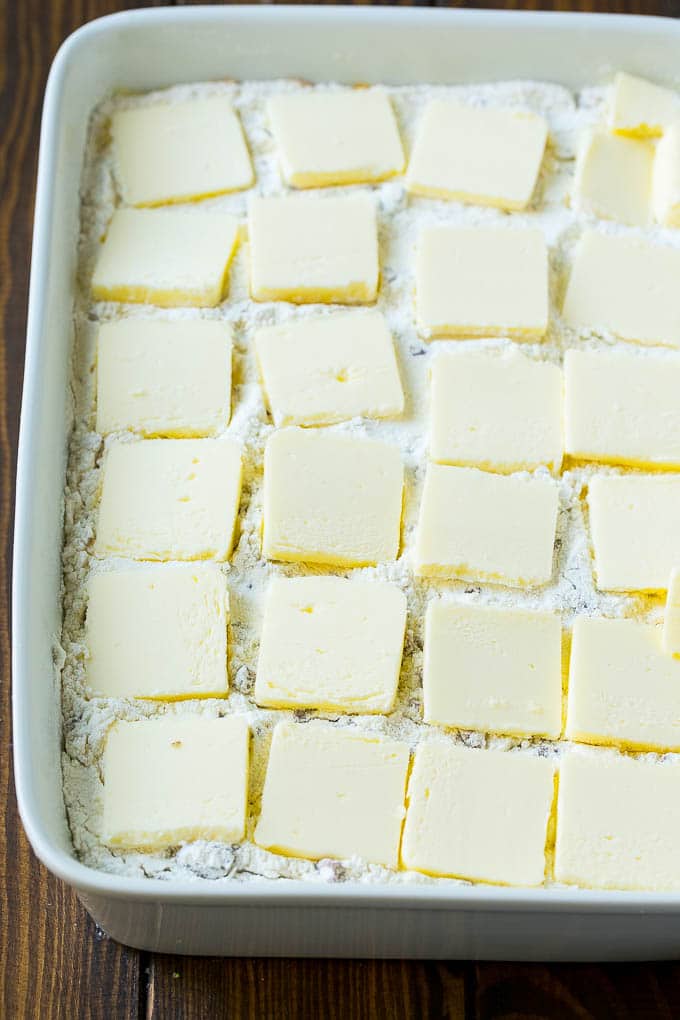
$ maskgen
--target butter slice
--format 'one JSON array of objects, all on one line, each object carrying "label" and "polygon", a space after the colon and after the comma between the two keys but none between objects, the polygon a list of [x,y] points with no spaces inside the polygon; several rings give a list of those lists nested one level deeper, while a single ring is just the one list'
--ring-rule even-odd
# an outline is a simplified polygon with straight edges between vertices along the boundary
[{"label": "butter slice", "polygon": [[484,227],[426,227],[421,231],[416,256],[416,305],[418,328],[424,338],[506,335],[519,339],[538,339],[544,335],[548,324],[548,253],[543,235],[540,230]]},{"label": "butter slice", "polygon": [[559,784],[554,872],[556,881],[591,888],[634,890],[680,890],[680,875],[677,860],[680,831],[680,766],[674,763],[634,759],[609,752],[588,755],[570,752],[562,759]]},{"label": "butter slice", "polygon": [[272,580],[268,589],[255,684],[255,700],[260,706],[280,708],[307,708],[345,712],[389,712],[394,705],[401,663],[406,617],[406,597],[395,585],[377,581],[353,581],[338,577],[304,577]]},{"label": "butter slice", "polygon": [[129,205],[150,206],[199,199],[250,187],[253,182],[252,166],[239,121],[229,100],[221,95],[168,104],[143,106],[119,111],[112,116],[111,130],[117,175],[124,202]]},{"label": "butter slice", "polygon": [[116,722],[109,731],[103,758],[103,843],[118,849],[160,850],[198,839],[231,843],[244,839],[247,801],[249,729],[245,717],[233,715],[215,719],[202,716],[169,714],[159,718]]},{"label": "butter slice", "polygon": [[615,78],[612,90],[609,113],[609,125],[615,133],[640,137],[651,137],[661,135],[676,120],[680,117],[680,98],[676,92],[657,85],[645,79],[620,71]]},{"label": "butter slice", "polygon": [[281,722],[274,731],[264,787],[261,812],[254,835],[255,842],[263,848],[290,856],[314,859],[359,857],[369,862],[397,868],[409,755],[406,744],[356,730],[322,725]]},{"label": "butter slice", "polygon": [[192,209],[123,209],[115,210],[99,254],[92,279],[92,295],[95,300],[146,303],[162,307],[185,306],[211,307],[220,304],[226,290],[228,269],[237,244],[239,227],[238,220],[227,213]]},{"label": "butter slice", "polygon": [[654,149],[650,143],[642,140],[621,137],[602,130],[587,133],[578,152],[573,199],[573,205],[582,212],[604,219],[609,219],[631,225],[644,226],[649,223]]},{"label": "butter slice", "polygon": [[416,574],[423,576],[491,581],[518,587],[529,587],[547,583],[551,577],[558,502],[557,484],[553,480],[543,477],[504,476],[467,468],[452,467],[429,463],[427,470],[418,523],[415,554]]},{"label": "butter slice", "polygon": [[554,793],[554,768],[547,759],[523,754],[470,749],[452,744],[425,742],[417,748],[408,790],[408,806],[401,853],[403,867],[429,874],[515,886],[539,886],[544,880],[547,831]]},{"label": "butter slice", "polygon": [[448,727],[522,736],[541,736],[556,739],[560,736],[562,707],[561,627],[560,617],[552,613],[494,609],[486,606],[468,606],[435,600],[429,603],[426,613],[423,684],[425,721]]},{"label": "butter slice", "polygon": [[335,433],[290,428],[275,432],[267,442],[264,458],[264,514],[263,555],[270,559],[294,562],[308,562],[350,567],[373,564],[396,559],[399,549],[402,506],[403,468],[398,448],[382,442]]},{"label": "butter slice", "polygon": [[680,560],[680,476],[648,475],[632,475],[618,476],[598,475],[593,478],[588,489],[588,504],[593,545],[597,588],[603,590],[624,591],[665,591],[671,570]]},{"label": "butter slice", "polygon": [[214,564],[186,565],[152,566],[138,570],[117,570],[91,575],[88,584],[87,633],[87,683],[94,695],[111,698],[143,698],[165,700],[201,697],[224,697],[227,692],[227,631],[228,597],[225,577]]},{"label": "butter slice", "polygon": [[384,318],[379,312],[362,310],[296,320],[280,325],[262,328],[256,332],[254,342],[268,406],[277,425],[323,425],[363,416],[374,418],[392,417],[403,413],[404,399],[393,341]]},{"label": "butter slice", "polygon": [[652,205],[655,218],[661,225],[669,227],[680,227],[680,121],[670,126],[657,145],[652,178]]},{"label": "butter slice", "polygon": [[252,197],[249,208],[250,288],[252,298],[257,301],[289,301],[295,303],[326,303],[357,304],[374,302],[377,296],[379,277],[377,226],[374,199],[366,194],[338,197]]},{"label": "butter slice", "polygon": [[111,555],[146,560],[226,560],[231,552],[241,484],[241,453],[239,444],[230,438],[178,440],[155,439],[113,445],[104,457],[103,483],[95,547],[98,557]]},{"label": "butter slice", "polygon": [[428,103],[420,121],[406,177],[407,190],[414,194],[517,210],[525,208],[533,193],[544,153],[548,132],[546,120],[536,114],[517,110],[473,107],[452,100],[438,99]]},{"label": "butter slice", "polygon": [[662,634],[662,646],[665,654],[680,658],[680,567],[672,570],[669,582]]},{"label": "butter slice", "polygon": [[97,362],[97,431],[103,434],[121,430],[131,430],[146,436],[190,437],[215,435],[229,423],[230,406],[232,337],[230,328],[226,324],[212,320],[189,319],[180,321],[128,318],[102,324],[99,331]]},{"label": "butter slice", "polygon": [[566,352],[564,366],[565,388],[565,451],[574,458],[634,466],[680,468],[680,357],[674,354],[661,357],[614,350],[572,350]]},{"label": "butter slice", "polygon": [[556,365],[531,359],[512,348],[502,352],[483,350],[448,350],[438,353],[432,368],[432,419],[430,439],[430,456],[435,462],[477,466],[491,471],[510,472],[545,465],[557,470],[562,462],[562,373]]},{"label": "butter slice", "polygon": [[596,331],[610,331],[622,339],[640,343],[680,347],[680,305],[677,300],[677,288],[680,277],[680,249],[653,243],[638,237],[609,235],[587,230],[578,244],[564,302],[563,315],[569,325]]},{"label": "butter slice", "polygon": [[569,739],[597,744],[610,744],[636,750],[676,751],[680,749],[680,662],[663,652],[659,628],[636,620],[578,617],[574,624],[571,653],[566,734]]},{"label": "butter slice", "polygon": [[380,89],[361,89],[329,91],[306,90],[302,92],[280,94],[270,98],[267,108],[270,122],[278,148],[281,167],[286,182],[297,189],[380,181],[402,172],[404,165],[404,155],[397,125],[388,95]]}]

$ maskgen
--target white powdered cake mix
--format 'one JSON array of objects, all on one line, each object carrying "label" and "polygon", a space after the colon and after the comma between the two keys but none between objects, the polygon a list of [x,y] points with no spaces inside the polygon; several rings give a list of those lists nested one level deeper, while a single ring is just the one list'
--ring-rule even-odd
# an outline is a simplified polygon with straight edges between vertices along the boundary
[{"label": "white powdered cake mix", "polygon": [[[454,883],[404,871],[396,872],[356,860],[311,862],[262,851],[252,841],[272,727],[289,712],[259,709],[252,701],[264,593],[270,577],[325,571],[316,567],[266,563],[260,556],[263,448],[273,428],[259,385],[252,338],[256,327],[329,312],[329,306],[253,303],[247,295],[247,243],[240,246],[230,273],[229,297],[216,309],[158,309],[148,306],[91,302],[89,284],[98,245],[117,202],[108,127],[114,109],[215,94],[228,95],[239,113],[254,162],[257,193],[268,195],[285,192],[265,114],[265,101],[271,94],[308,87],[298,82],[198,83],[143,96],[117,96],[101,104],[93,114],[83,173],[79,275],[75,306],[76,342],[73,363],[74,422],[66,486],[63,564],[64,631],[58,664],[62,678],[64,730],[63,774],[66,805],[76,853],[85,864],[116,874],[214,882],[296,878],[315,882]],[[132,435],[119,434],[106,440],[95,431],[95,345],[98,324],[128,316],[219,319],[232,323],[235,341],[231,422],[227,431],[244,445],[244,481],[235,554],[224,566],[230,594],[229,697],[169,704],[84,697],[87,650],[83,642],[88,571],[140,568],[130,561],[97,561],[92,557],[102,456],[108,442],[137,441]],[[415,745],[424,737],[557,757],[568,744],[484,737],[481,733],[443,734],[422,723],[422,658],[424,613],[428,598],[441,593],[465,603],[560,611],[567,631],[575,613],[659,618],[658,600],[601,594],[594,589],[591,552],[581,496],[590,475],[608,468],[564,470],[561,480],[554,582],[541,590],[525,591],[484,584],[414,581],[412,564],[416,519],[427,460],[429,363],[439,344],[426,344],[416,335],[414,309],[415,244],[419,228],[430,223],[495,225],[508,217],[500,210],[407,196],[401,177],[372,187],[377,199],[380,235],[381,285],[377,307],[385,314],[395,339],[406,398],[404,417],[393,421],[355,421],[333,427],[338,431],[377,437],[400,446],[407,471],[402,551],[397,562],[346,573],[392,581],[407,594],[409,615],[397,705],[388,716],[343,716],[305,711],[291,713],[302,723],[318,715],[338,725],[383,733]],[[174,712],[214,715],[245,713],[252,730],[251,800],[247,841],[237,846],[198,842],[160,854],[109,851],[100,840],[102,793],[100,761],[107,729],[116,718],[132,719]],[[591,88],[575,96],[562,87],[523,81],[472,87],[395,87],[389,89],[408,154],[423,105],[435,96],[455,95],[473,103],[533,110],[548,118],[551,138],[533,203],[525,213],[511,213],[514,226],[540,226],[551,249],[551,324],[545,342],[520,347],[528,356],[559,363],[567,347],[611,345],[613,338],[578,333],[563,326],[558,313],[573,247],[587,219],[571,210],[568,203],[578,137],[585,127],[603,118],[605,91]],[[245,217],[248,191],[205,201],[206,206]],[[475,347],[508,345],[507,340],[450,342]],[[666,242],[680,244],[680,236],[656,229]],[[601,230],[632,232],[608,222]],[[321,196],[362,188],[320,190]]]}]

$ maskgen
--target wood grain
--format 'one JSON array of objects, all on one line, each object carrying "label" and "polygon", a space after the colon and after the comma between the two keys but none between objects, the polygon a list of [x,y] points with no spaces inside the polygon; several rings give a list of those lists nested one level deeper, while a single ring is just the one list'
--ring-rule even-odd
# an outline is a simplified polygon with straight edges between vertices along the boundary
[{"label": "wood grain", "polygon": [[[12,779],[9,686],[8,584],[10,567],[13,493],[23,360],[30,240],[40,109],[48,66],[62,39],[91,18],[135,6],[150,6],[143,0],[0,0],[0,383],[0,670],[0,798],[4,809],[0,829],[0,1020],[79,1020],[85,1018],[172,1020],[176,1018],[319,1018],[360,1020],[365,1017],[404,1018],[595,1018],[672,1017],[680,1015],[680,965],[601,966],[425,963],[393,961],[227,960],[156,956],[152,958],[113,943],[97,930],[70,890],[48,874],[32,855],[18,819]],[[523,9],[588,10],[680,16],[680,0],[582,2],[519,0],[446,3],[430,0],[424,5]]]}]

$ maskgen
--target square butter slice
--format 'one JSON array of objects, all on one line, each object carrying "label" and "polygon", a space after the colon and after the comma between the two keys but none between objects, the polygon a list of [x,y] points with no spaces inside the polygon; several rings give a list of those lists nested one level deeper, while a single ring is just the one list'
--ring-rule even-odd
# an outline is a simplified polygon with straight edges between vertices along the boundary
[{"label": "square butter slice", "polygon": [[267,442],[264,458],[264,512],[263,555],[270,559],[294,562],[308,562],[350,567],[373,564],[396,559],[399,551],[403,484],[403,466],[398,448],[381,442],[337,433],[289,428],[275,432]]},{"label": "square butter slice", "polygon": [[558,470],[562,460],[562,373],[556,365],[531,359],[511,348],[505,351],[448,349],[437,354],[432,369],[432,414],[430,438],[430,456],[435,462],[479,467],[490,471],[509,472],[545,465]]},{"label": "square butter slice", "polygon": [[680,661],[664,653],[660,628],[636,620],[578,617],[574,624],[571,652],[566,735],[569,739],[597,744],[610,744],[636,750],[680,751]]},{"label": "square butter slice", "polygon": [[287,301],[300,304],[317,302],[347,304],[373,303],[377,297],[379,277],[377,226],[374,199],[368,194],[337,197],[253,197],[249,205],[250,289],[252,298],[257,301]]},{"label": "square butter slice", "polygon": [[292,856],[314,859],[359,857],[369,862],[397,868],[409,756],[408,745],[356,730],[322,725],[281,722],[274,731],[264,786],[261,812],[254,835],[255,842],[263,848]]},{"label": "square butter slice", "polygon": [[97,430],[103,434],[124,430],[139,432],[144,436],[195,437],[215,435],[229,424],[230,406],[232,338],[230,328],[223,323],[211,320],[189,319],[179,321],[133,318],[102,324],[99,331],[97,361]]},{"label": "square butter slice", "polygon": [[565,392],[565,452],[574,458],[623,465],[680,468],[680,355],[665,353],[661,356],[618,350],[572,350],[566,352],[564,364]]},{"label": "square butter slice", "polygon": [[680,566],[672,570],[669,582],[662,634],[662,646],[666,654],[675,656],[680,659]]},{"label": "square butter slice", "polygon": [[273,96],[268,103],[268,115],[277,145],[282,172],[287,184],[297,188],[304,188],[365,183],[383,180],[403,171],[404,156],[398,128],[388,96],[378,89],[361,89],[326,91],[310,90]]},{"label": "square butter slice", "polygon": [[229,100],[223,96],[211,96],[182,102],[148,105],[117,111],[112,118],[111,127],[116,173],[124,203],[137,206],[151,206],[199,199],[250,187],[253,182],[252,166],[239,121]]},{"label": "square butter slice", "polygon": [[669,127],[657,145],[652,178],[652,205],[655,218],[662,226],[680,228],[680,120]]},{"label": "square butter slice", "polygon": [[562,699],[561,619],[553,613],[495,609],[487,606],[469,606],[438,601],[431,601],[426,612],[423,684],[425,721],[448,727],[522,736],[544,736],[555,740],[561,732]]},{"label": "square butter slice", "polygon": [[677,300],[678,281],[680,277],[680,249],[655,243],[636,236],[617,236],[587,230],[578,244],[563,306],[563,316],[570,326],[596,332],[601,331],[610,332],[625,340],[641,343],[680,347],[680,305]]},{"label": "square butter slice", "polygon": [[401,415],[404,407],[404,398],[393,341],[384,317],[379,312],[362,310],[296,320],[280,325],[262,328],[256,332],[254,341],[266,399],[276,425],[323,425],[359,417],[383,418]]},{"label": "square butter slice", "polygon": [[169,714],[159,718],[116,722],[109,731],[103,758],[103,843],[117,849],[159,850],[197,839],[230,843],[244,839],[247,801],[249,730],[245,717],[233,715],[215,719],[202,716]]},{"label": "square butter slice", "polygon": [[227,632],[228,596],[225,577],[214,564],[154,566],[137,570],[128,569],[92,574],[88,583],[87,636],[87,683],[94,695],[112,698],[144,698],[166,700],[202,697],[224,697],[227,692]]},{"label": "square butter slice", "polygon": [[607,751],[596,754],[567,753],[561,762],[557,811],[557,824],[554,871],[556,881],[591,888],[659,891],[680,889],[680,874],[677,863],[680,834],[680,766],[675,763],[633,759]]},{"label": "square butter slice", "polygon": [[381,581],[355,581],[337,577],[305,577],[272,579],[267,594],[255,686],[255,700],[260,706],[280,708],[307,708],[345,712],[389,712],[394,704],[401,664],[406,618],[406,597],[396,586]]},{"label": "square butter slice", "polygon": [[540,230],[484,227],[426,227],[421,231],[416,256],[416,306],[418,329],[424,338],[507,335],[517,339],[539,339],[545,334],[548,322],[548,253],[543,235]]},{"label": "square butter slice", "polygon": [[602,130],[586,133],[579,148],[572,203],[577,210],[602,219],[610,219],[629,225],[644,226],[649,223],[651,211],[651,191],[654,150],[652,145],[646,141],[621,137]]},{"label": "square butter slice", "polygon": [[237,244],[239,227],[238,220],[228,213],[195,209],[123,209],[115,211],[97,259],[91,285],[93,300],[144,303],[162,307],[185,306],[211,307],[220,304],[226,290],[228,269]]},{"label": "square butter slice", "polygon": [[422,576],[491,581],[518,587],[529,587],[547,583],[551,577],[558,503],[557,485],[553,480],[543,477],[505,476],[483,472],[476,469],[453,467],[430,463],[427,469],[417,528],[415,559],[416,573]]},{"label": "square butter slice", "polygon": [[96,555],[102,557],[111,555],[144,560],[226,560],[231,552],[241,487],[241,452],[239,444],[230,438],[173,440],[153,439],[112,445],[104,457],[103,481],[95,548]]},{"label": "square butter slice", "polygon": [[523,754],[470,749],[449,743],[427,742],[418,746],[408,789],[408,805],[401,852],[403,867],[429,874],[515,886],[539,886],[544,881],[547,832],[554,793],[554,768],[547,759]]},{"label": "square butter slice", "polygon": [[588,502],[597,588],[601,590],[626,591],[665,591],[671,570],[680,560],[680,476],[660,475],[598,475],[593,478],[588,489]]},{"label": "square butter slice", "polygon": [[530,112],[518,110],[472,107],[452,100],[436,99],[428,104],[421,118],[408,168],[406,182],[407,189],[414,194],[517,210],[525,208],[532,196],[540,168],[547,139],[547,123],[541,116]]},{"label": "square butter slice", "polygon": [[609,126],[615,133],[640,137],[651,137],[661,135],[675,121],[680,117],[680,96],[672,90],[660,86],[640,77],[620,71],[615,77],[611,92],[609,111]]}]

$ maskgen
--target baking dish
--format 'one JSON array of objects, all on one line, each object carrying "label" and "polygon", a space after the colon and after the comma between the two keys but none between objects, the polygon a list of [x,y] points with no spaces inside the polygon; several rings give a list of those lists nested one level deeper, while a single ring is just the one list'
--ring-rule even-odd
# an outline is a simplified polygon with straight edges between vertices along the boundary
[{"label": "baking dish", "polygon": [[680,24],[663,18],[385,8],[243,7],[149,9],[103,18],[79,30],[62,45],[50,73],[43,111],[18,466],[13,591],[13,698],[16,783],[20,814],[35,852],[51,871],[73,886],[97,923],[116,940],[150,951],[231,955],[542,959],[654,959],[680,956],[680,894],[608,893],[558,889],[524,890],[489,887],[387,887],[345,884],[322,887],[282,880],[229,886],[130,879],[97,872],[80,864],[73,856],[61,792],[59,691],[52,657],[60,629],[60,559],[63,488],[69,420],[69,374],[81,163],[88,116],[93,106],[114,88],[141,90],[210,78],[302,77],[310,80],[369,81],[390,83],[482,81],[522,78],[552,80],[574,88],[606,80],[618,68],[673,84],[680,47]]}]

